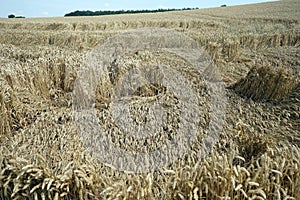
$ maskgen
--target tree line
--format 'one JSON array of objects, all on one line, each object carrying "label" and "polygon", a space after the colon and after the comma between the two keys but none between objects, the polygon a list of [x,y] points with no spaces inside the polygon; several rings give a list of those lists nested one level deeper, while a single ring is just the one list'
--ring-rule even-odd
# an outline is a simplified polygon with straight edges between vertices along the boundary
[{"label": "tree line", "polygon": [[162,12],[175,11],[186,10],[190,10],[199,9],[197,8],[184,8],[180,9],[164,9],[146,10],[122,10],[112,11],[108,10],[102,11],[88,11],[90,10],[84,11],[79,11],[79,10],[65,14],[64,16],[66,17],[71,16],[95,16],[110,15],[125,14],[129,14],[146,13],[153,13]]},{"label": "tree line", "polygon": [[10,14],[9,16],[8,14],[8,18],[26,18],[23,16],[15,16],[14,14]]}]

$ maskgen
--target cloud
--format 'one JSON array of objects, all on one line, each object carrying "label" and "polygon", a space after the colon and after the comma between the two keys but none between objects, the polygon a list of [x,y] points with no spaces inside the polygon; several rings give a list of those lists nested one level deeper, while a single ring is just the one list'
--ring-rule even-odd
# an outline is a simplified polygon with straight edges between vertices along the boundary
[{"label": "cloud", "polygon": [[20,16],[24,14],[24,11],[23,10],[19,10],[13,14]]},{"label": "cloud", "polygon": [[110,4],[109,3],[105,3],[104,5],[106,8],[110,7]]},{"label": "cloud", "polygon": [[46,11],[42,12],[42,15],[48,15],[50,14]]},{"label": "cloud", "polygon": [[158,8],[165,9],[169,8],[167,6],[159,5]]}]

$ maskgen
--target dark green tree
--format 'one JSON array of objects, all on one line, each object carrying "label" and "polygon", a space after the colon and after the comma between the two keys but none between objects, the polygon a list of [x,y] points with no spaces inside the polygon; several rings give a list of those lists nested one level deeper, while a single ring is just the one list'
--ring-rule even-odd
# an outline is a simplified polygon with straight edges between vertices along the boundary
[{"label": "dark green tree", "polygon": [[15,15],[11,14],[7,16],[9,17],[7,18],[15,18]]},{"label": "dark green tree", "polygon": [[121,10],[111,11],[107,10],[103,11],[88,11],[90,10],[84,11],[79,11],[79,10],[69,13],[68,13],[64,15],[65,17],[70,16],[97,16],[108,15],[125,14],[143,13],[147,13],[164,12],[172,11],[187,10],[192,10],[196,8],[192,8],[174,9],[165,9],[159,8],[161,9],[150,10],[144,9],[146,10]]}]

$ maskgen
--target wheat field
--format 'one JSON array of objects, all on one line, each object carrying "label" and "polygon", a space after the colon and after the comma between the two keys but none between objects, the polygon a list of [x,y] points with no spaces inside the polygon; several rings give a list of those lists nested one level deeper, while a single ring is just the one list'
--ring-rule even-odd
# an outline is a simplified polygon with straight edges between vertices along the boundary
[{"label": "wheat field", "polygon": [[[66,199],[228,199],[275,199],[296,200],[300,198],[300,21],[300,0],[283,0],[274,2],[237,6],[159,13],[88,17],[70,17],[11,19],[0,19],[0,199]],[[154,151],[169,140],[177,135],[181,113],[178,108],[181,104],[180,98],[163,86],[152,84],[137,88],[132,99],[128,103],[133,120],[141,124],[150,119],[145,118],[147,106],[158,100],[167,112],[168,126],[156,137],[144,139],[125,136],[124,131],[118,129],[109,108],[113,106],[114,88],[121,88],[118,92],[122,94],[122,86],[117,86],[119,80],[135,66],[143,66],[139,70],[151,77],[157,77],[156,68],[148,73],[148,67],[156,63],[172,67],[169,72],[178,71],[189,83],[195,92],[196,105],[202,105],[197,116],[198,123],[196,129],[197,136],[186,152],[176,159],[162,167],[155,170],[138,173],[118,169],[99,161],[83,142],[74,117],[74,104],[82,99],[74,99],[74,94],[81,94],[76,82],[89,52],[128,30],[171,30],[190,38],[206,52],[220,75],[220,79],[224,85],[224,100],[226,97],[226,107],[224,111],[224,122],[218,139],[204,158],[198,160],[210,120],[214,119],[209,102],[212,97],[209,93],[203,77],[187,61],[172,53],[160,50],[141,50],[123,54],[110,63],[112,67],[101,73],[101,77],[96,77],[94,104],[100,124],[116,147],[127,151],[148,152]]]}]

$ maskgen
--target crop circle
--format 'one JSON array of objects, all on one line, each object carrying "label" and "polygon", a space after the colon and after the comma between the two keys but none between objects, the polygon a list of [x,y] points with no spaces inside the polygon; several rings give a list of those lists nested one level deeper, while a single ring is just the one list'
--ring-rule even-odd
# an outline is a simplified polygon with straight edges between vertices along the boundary
[{"label": "crop circle", "polygon": [[[173,30],[165,29],[139,29],[137,30],[129,30],[111,37],[88,54],[78,73],[73,95],[73,111],[76,124],[84,146],[100,161],[109,166],[121,171],[129,171],[138,173],[152,171],[167,166],[188,152],[191,147],[199,138],[200,132],[206,134],[202,134],[201,144],[197,154],[199,160],[208,154],[217,140],[223,127],[226,103],[225,89],[217,70],[209,56],[200,46],[197,42],[183,34]],[[150,62],[156,58],[147,58],[147,55],[162,55],[180,58],[184,63],[188,63],[189,67],[176,66],[164,61]],[[128,66],[123,68],[118,67],[118,62],[128,55],[132,57],[123,62]],[[203,124],[205,119],[209,121],[205,127]],[[134,55],[137,59],[131,59]],[[140,58],[141,62],[135,60]]]}]

